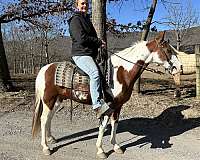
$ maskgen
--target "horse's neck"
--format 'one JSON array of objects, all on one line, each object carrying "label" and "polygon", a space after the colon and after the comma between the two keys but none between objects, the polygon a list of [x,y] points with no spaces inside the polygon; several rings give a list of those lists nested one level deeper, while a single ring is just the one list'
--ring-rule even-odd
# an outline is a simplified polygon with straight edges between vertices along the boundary
[{"label": "horse's neck", "polygon": [[[119,52],[118,52],[111,56],[111,60],[114,67],[120,66],[124,66],[126,69],[126,65],[128,67],[127,70],[131,64],[131,66],[135,63],[140,60],[144,61],[148,58],[150,53],[147,47],[146,46],[147,41],[146,43],[146,41],[142,41],[134,45]],[[117,55],[119,56],[116,56]],[[120,58],[121,57],[123,58]]]},{"label": "horse's neck", "polygon": [[114,84],[113,93],[115,97],[126,97],[124,100],[130,99],[129,98],[132,92],[132,88],[134,83],[143,70],[143,67],[147,67],[145,63],[149,56],[150,56],[150,52],[146,46],[146,42],[141,42],[133,46],[122,51],[117,53],[115,53],[121,57],[119,57],[115,55],[114,54],[111,58],[114,69],[114,77],[113,75],[114,80]]}]

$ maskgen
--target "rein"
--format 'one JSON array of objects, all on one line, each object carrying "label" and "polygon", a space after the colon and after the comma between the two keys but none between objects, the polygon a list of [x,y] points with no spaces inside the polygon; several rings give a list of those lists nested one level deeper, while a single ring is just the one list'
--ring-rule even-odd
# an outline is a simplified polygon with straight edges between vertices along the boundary
[{"label": "rein", "polygon": [[141,67],[145,70],[150,72],[160,74],[161,75],[162,74],[166,74],[161,71],[156,70],[156,69],[145,67],[143,65],[137,64],[120,56],[113,52],[108,50],[108,52],[113,54],[117,56],[117,57],[126,61],[132,64],[133,64],[137,65]]}]

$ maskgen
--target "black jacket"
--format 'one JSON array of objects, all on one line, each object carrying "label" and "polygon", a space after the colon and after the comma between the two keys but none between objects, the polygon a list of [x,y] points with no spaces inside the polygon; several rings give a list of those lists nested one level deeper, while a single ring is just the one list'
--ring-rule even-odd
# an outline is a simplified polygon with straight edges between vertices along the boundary
[{"label": "black jacket", "polygon": [[72,51],[71,56],[84,55],[86,55],[96,58],[98,53],[98,49],[101,45],[102,44],[100,39],[97,36],[97,34],[94,28],[92,23],[91,23],[89,15],[86,15],[86,16],[79,12],[77,12],[68,20],[69,26],[69,32],[72,39]]}]

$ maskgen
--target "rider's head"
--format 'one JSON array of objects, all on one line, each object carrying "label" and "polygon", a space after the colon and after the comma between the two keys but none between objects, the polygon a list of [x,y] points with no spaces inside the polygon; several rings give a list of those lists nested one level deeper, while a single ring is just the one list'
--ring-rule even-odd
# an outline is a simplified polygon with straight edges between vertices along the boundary
[{"label": "rider's head", "polygon": [[75,5],[78,11],[83,13],[87,13],[88,11],[88,0],[76,0],[76,5]]}]

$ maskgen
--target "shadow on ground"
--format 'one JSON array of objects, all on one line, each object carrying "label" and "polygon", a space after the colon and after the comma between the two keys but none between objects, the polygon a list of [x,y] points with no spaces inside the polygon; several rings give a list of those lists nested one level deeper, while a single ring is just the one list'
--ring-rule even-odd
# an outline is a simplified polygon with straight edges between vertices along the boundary
[{"label": "shadow on ground", "polygon": [[[168,148],[172,146],[169,141],[171,137],[180,135],[181,134],[187,131],[195,128],[200,126],[200,117],[196,118],[194,118],[184,119],[184,116],[182,115],[182,111],[187,110],[191,106],[179,105],[178,106],[174,106],[169,108],[164,111],[158,116],[154,118],[133,118],[122,120],[119,122],[119,126],[117,132],[119,133],[128,132],[134,135],[135,136],[142,136],[142,138],[140,138],[133,142],[129,143],[126,142],[126,144],[122,146],[122,149],[125,150],[130,147],[137,146],[142,147],[147,144],[151,144],[151,148]],[[71,135],[65,136],[58,139],[57,138],[58,142],[62,142],[62,144],[54,148],[54,152],[58,150],[58,149],[71,144],[92,139],[97,138],[98,134],[98,128],[94,128],[92,129],[91,129],[75,133]],[[109,135],[111,126],[109,125],[105,135]],[[106,154],[110,155],[113,151],[111,150]]]},{"label": "shadow on ground", "polygon": [[[159,87],[155,89],[156,88],[142,90],[141,93],[141,94],[145,95],[149,95],[164,94],[162,95],[166,94],[169,94],[169,92],[174,92],[176,89],[175,85],[173,88],[173,86],[169,87],[168,83],[167,85],[162,84],[161,86],[163,87]],[[187,85],[183,85],[180,87],[180,91],[184,91],[183,90],[185,91],[184,94],[181,95],[181,99],[184,98],[196,97],[196,90],[195,85],[191,84],[189,85],[188,83]]]}]

